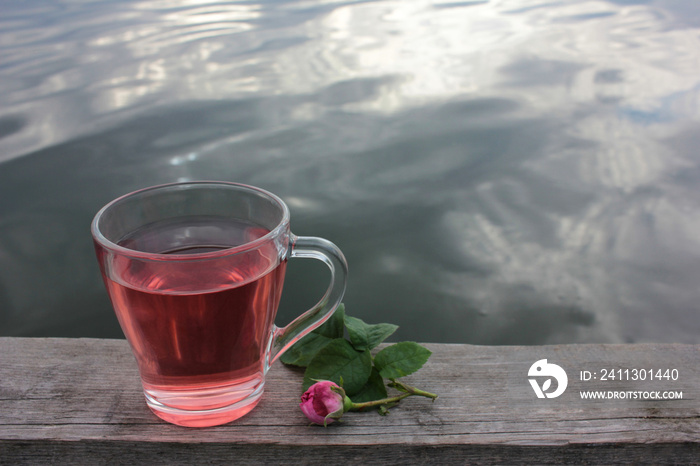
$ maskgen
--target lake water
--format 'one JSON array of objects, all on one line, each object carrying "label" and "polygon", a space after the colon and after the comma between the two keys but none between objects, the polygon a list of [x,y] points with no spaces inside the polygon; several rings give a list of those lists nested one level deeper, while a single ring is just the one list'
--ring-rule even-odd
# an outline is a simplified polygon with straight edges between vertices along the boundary
[{"label": "lake water", "polygon": [[[370,322],[391,322],[400,326],[397,339],[486,344],[534,344],[588,342],[700,342],[700,2],[687,0],[315,1],[306,0],[223,2],[197,0],[82,1],[0,1],[0,331],[1,335],[122,337],[96,266],[89,230],[90,219],[108,200],[141,187],[179,180],[214,179],[256,184],[281,196],[290,205],[294,233],[327,237],[344,250],[351,270],[345,302],[349,313]],[[278,322],[284,322],[316,302],[327,280],[323,266],[292,261]]]}]

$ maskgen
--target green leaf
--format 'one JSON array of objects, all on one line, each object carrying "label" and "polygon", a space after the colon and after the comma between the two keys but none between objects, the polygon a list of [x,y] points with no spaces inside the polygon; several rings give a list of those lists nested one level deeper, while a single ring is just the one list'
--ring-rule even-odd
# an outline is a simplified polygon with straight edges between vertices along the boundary
[{"label": "green leaf", "polygon": [[378,345],[397,330],[398,326],[386,323],[374,324],[368,324],[360,319],[346,315],[344,320],[352,345],[359,350],[372,349]]},{"label": "green leaf", "polygon": [[345,307],[343,303],[341,303],[327,321],[311,333],[317,333],[330,338],[342,338],[344,335],[344,327]]},{"label": "green leaf", "polygon": [[316,380],[330,380],[340,385],[341,376],[347,396],[351,396],[360,391],[370,377],[372,366],[370,351],[357,351],[345,338],[338,338],[331,341],[315,355],[305,371],[303,390],[307,390]]},{"label": "green leaf", "polygon": [[377,369],[373,367],[369,378],[366,384],[363,386],[361,390],[352,396],[352,401],[356,403],[379,400],[385,398],[388,396],[384,381]]},{"label": "green leaf", "polygon": [[309,364],[316,354],[332,340],[338,338],[342,338],[344,334],[344,305],[341,303],[333,314],[326,322],[293,345],[279,359],[285,364],[305,367]]},{"label": "green leaf", "polygon": [[311,333],[305,337],[290,348],[279,358],[285,364],[306,367],[317,353],[319,351],[329,343],[332,339],[319,334]]},{"label": "green leaf", "polygon": [[428,349],[414,342],[400,342],[387,347],[381,350],[374,358],[374,364],[382,377],[389,378],[397,378],[411,374],[421,368],[432,354]]}]

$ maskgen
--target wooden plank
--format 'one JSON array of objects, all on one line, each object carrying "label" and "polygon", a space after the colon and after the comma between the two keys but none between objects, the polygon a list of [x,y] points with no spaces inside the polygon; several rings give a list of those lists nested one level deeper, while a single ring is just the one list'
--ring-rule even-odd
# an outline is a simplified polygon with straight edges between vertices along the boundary
[{"label": "wooden plank", "polygon": [[[0,338],[0,462],[9,464],[45,462],[138,463],[170,464],[196,462],[249,464],[285,461],[289,464],[318,464],[336,460],[353,463],[381,462],[387,464],[465,462],[500,463],[602,463],[695,462],[700,455],[700,346],[688,345],[571,345],[516,347],[426,344],[434,353],[424,368],[404,381],[441,395],[436,402],[416,397],[405,400],[385,418],[374,413],[347,413],[343,423],[326,427],[310,426],[298,408],[302,373],[277,363],[270,372],[263,400],[253,412],[230,425],[201,429],[182,428],[161,421],[146,408],[133,358],[124,340]],[[558,398],[538,399],[528,381],[527,371],[535,361],[545,358],[565,369],[569,378],[567,390]],[[678,369],[678,380],[599,380],[603,369]],[[586,390],[624,393],[681,391],[683,398],[671,400],[636,399],[582,400],[580,392]],[[590,371],[591,381],[580,381],[580,371]]]}]

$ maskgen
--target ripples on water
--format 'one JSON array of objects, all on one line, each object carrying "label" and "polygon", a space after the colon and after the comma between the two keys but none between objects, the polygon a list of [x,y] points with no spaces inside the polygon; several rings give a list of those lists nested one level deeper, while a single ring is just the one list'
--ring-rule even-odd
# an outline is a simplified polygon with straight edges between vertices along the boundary
[{"label": "ripples on water", "polygon": [[[700,160],[700,3],[681,1],[339,1],[219,2],[164,0],[160,1],[61,1],[3,2],[0,18],[0,332],[5,335],[121,336],[93,257],[88,223],[99,207],[116,196],[141,187],[175,180],[222,179],[259,185],[281,195],[290,204],[294,232],[328,237],[344,250],[352,270],[346,300],[349,312],[371,322],[388,321],[401,325],[401,339],[490,344],[651,341],[700,342]],[[321,269],[292,263],[280,317],[283,321],[313,303],[318,289],[304,287],[313,278],[326,281]]]}]

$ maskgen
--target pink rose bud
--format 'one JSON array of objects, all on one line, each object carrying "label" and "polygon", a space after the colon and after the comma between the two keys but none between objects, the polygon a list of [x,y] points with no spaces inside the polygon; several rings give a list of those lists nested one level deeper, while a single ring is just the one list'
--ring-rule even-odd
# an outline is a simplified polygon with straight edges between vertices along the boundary
[{"label": "pink rose bud", "polygon": [[320,381],[311,386],[301,397],[300,407],[302,411],[311,422],[325,426],[333,422],[341,417],[345,411],[345,402],[346,398],[344,390],[332,381]]}]

